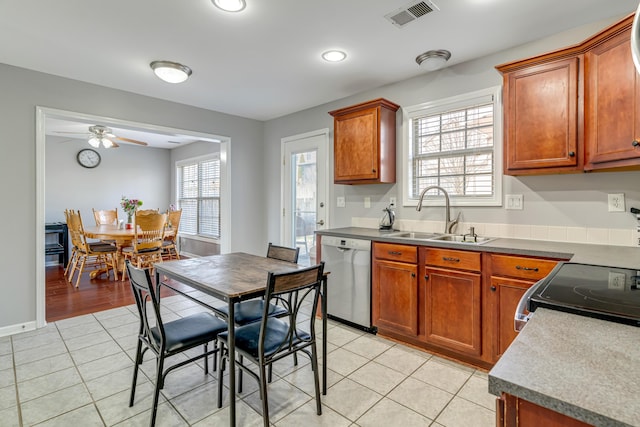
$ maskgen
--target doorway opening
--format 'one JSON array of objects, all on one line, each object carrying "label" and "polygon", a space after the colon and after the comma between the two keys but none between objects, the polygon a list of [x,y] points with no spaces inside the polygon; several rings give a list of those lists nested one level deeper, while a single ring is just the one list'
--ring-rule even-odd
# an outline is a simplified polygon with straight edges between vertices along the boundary
[{"label": "doorway opening", "polygon": [[[36,107],[36,229],[44,231],[46,222],[58,215],[63,218],[63,208],[60,213],[57,205],[53,217],[47,210],[48,203],[47,196],[53,189],[48,189],[47,177],[51,177],[51,172],[58,167],[63,175],[65,188],[63,192],[58,188],[55,194],[63,199],[78,200],[66,195],[65,191],[76,192],[87,182],[91,185],[91,194],[98,193],[103,189],[108,188],[110,175],[118,173],[118,162],[114,161],[110,166],[111,170],[107,172],[108,162],[103,162],[101,168],[96,169],[96,174],[87,174],[91,169],[84,169],[74,162],[73,167],[58,166],[57,161],[47,165],[47,145],[53,142],[74,151],[78,148],[89,148],[88,139],[82,132],[74,138],[71,131],[54,134],[52,128],[56,122],[73,122],[81,129],[87,129],[92,125],[99,124],[123,131],[140,132],[131,139],[149,141],[151,147],[157,141],[153,141],[154,134],[160,141],[170,135],[174,141],[188,141],[188,143],[209,144],[219,150],[220,164],[220,209],[221,225],[220,252],[224,253],[230,251],[230,240],[228,230],[231,230],[230,201],[229,137],[160,126],[80,113],[41,107]],[[158,200],[175,201],[175,154],[155,154],[161,150],[150,150],[146,147],[126,144],[126,139],[115,152],[110,148],[100,152],[105,159],[117,152],[130,156],[138,155],[137,162],[150,162],[154,159],[162,159],[156,167],[161,168],[168,168],[162,184],[166,189],[166,196],[149,201],[148,207],[166,210],[169,206],[155,206],[162,204]],[[36,328],[44,327],[46,323],[46,290],[45,233],[37,233],[36,248]],[[110,196],[106,197],[103,205],[111,209],[119,206],[120,196],[135,197],[144,197],[136,194],[119,194],[128,188],[124,184],[116,190],[111,189]],[[79,177],[73,178],[73,170],[85,173]],[[65,208],[77,208],[77,206],[65,206]],[[145,184],[139,184],[143,190]],[[171,149],[170,153],[179,152]],[[91,217],[86,214],[88,221]],[[157,148],[171,148],[166,146]],[[144,176],[140,180],[144,182]]]}]

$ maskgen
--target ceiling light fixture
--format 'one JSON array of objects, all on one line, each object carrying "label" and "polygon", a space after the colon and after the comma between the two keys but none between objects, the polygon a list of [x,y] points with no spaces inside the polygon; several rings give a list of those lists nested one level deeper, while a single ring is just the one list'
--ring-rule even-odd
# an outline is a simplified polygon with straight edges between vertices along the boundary
[{"label": "ceiling light fixture", "polygon": [[345,57],[347,56],[345,52],[338,50],[329,50],[322,53],[322,57],[325,61],[330,62],[340,62],[347,58]]},{"label": "ceiling light fixture", "polygon": [[222,10],[229,12],[239,12],[246,8],[246,4],[245,0],[212,0],[214,5]]},{"label": "ceiling light fixture", "polygon": [[93,136],[88,141],[88,142],[92,147],[96,148],[100,147],[101,142],[105,149],[106,148],[110,148],[114,146],[113,141],[105,137]]},{"label": "ceiling light fixture", "polygon": [[450,59],[452,53],[447,50],[431,50],[417,56],[415,60],[420,67],[426,70],[431,71],[436,70],[444,66],[446,62]]},{"label": "ceiling light fixture", "polygon": [[192,70],[188,67],[181,64],[169,61],[152,61],[150,66],[158,77],[164,81],[171,83],[180,83],[185,81],[192,74]]}]

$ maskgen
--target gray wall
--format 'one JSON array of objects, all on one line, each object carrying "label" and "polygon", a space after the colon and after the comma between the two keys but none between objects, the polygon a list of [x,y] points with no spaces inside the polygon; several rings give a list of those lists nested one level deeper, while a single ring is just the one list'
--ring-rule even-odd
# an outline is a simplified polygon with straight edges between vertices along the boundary
[{"label": "gray wall", "polygon": [[263,181],[262,141],[264,124],[261,122],[156,99],[0,64],[0,140],[4,153],[0,158],[1,199],[7,203],[0,219],[5,224],[3,238],[12,245],[0,258],[0,267],[3,274],[0,290],[3,296],[0,302],[0,328],[34,321],[36,317],[36,270],[42,267],[36,265],[36,234],[44,231],[36,229],[36,169],[35,118],[36,106],[46,107],[95,115],[230,137],[231,206],[234,217],[231,232],[231,250],[262,253],[266,243],[263,220],[256,220],[254,206],[263,204],[266,198],[263,187],[255,184]]},{"label": "gray wall", "polygon": [[[279,220],[277,207],[280,181],[277,165],[281,138],[325,127],[333,129],[333,120],[326,112],[339,108],[376,98],[382,97],[406,107],[503,84],[495,65],[566,47],[581,42],[618,19],[614,19],[591,24],[552,37],[472,61],[366,92],[267,122],[265,128],[266,164],[274,166],[267,169],[265,179],[269,189],[268,206],[268,239],[275,239],[279,234]],[[503,177],[503,194],[524,194],[524,207],[522,211],[505,210],[501,207],[461,208],[463,221],[472,222],[572,226],[633,229],[637,222],[631,214],[609,213],[607,209],[607,193],[625,193],[627,206],[640,207],[640,172],[600,172],[602,173],[524,177]],[[398,185],[362,185],[356,186],[332,185],[330,190],[331,212],[331,227],[351,226],[351,217],[380,218],[390,196],[396,196],[399,204],[402,199]],[[424,209],[417,213],[414,207],[398,207],[395,216],[399,219],[442,221],[442,209]],[[402,111],[397,113],[398,172],[401,166],[400,149],[402,142]],[[346,197],[346,208],[335,208],[335,201],[338,196]],[[371,209],[364,209],[364,197],[371,197]],[[397,180],[403,179],[399,173]]]},{"label": "gray wall", "polygon": [[79,150],[88,146],[85,141],[53,137],[48,137],[45,154],[45,222],[64,221],[64,209],[80,210],[84,225],[94,225],[92,209],[118,209],[118,218],[126,220],[126,216],[120,205],[121,196],[143,200],[143,209],[159,209],[164,212],[169,206],[171,193],[170,180],[170,150],[133,146],[122,143],[118,149],[97,149],[102,159],[98,167],[91,169],[84,168],[77,163],[76,155]]}]

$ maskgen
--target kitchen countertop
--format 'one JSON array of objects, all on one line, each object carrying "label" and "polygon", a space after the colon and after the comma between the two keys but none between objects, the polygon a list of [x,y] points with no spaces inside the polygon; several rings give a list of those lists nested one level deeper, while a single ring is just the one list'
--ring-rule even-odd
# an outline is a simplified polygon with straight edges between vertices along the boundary
[{"label": "kitchen countertop", "polygon": [[489,374],[489,391],[496,395],[505,392],[566,415],[597,426],[640,426],[640,332],[640,328],[547,309],[539,308]]},{"label": "kitchen countertop", "polygon": [[422,246],[450,248],[471,250],[481,252],[487,252],[517,255],[545,257],[568,260],[574,262],[624,268],[633,268],[640,267],[640,248],[636,247],[587,244],[520,239],[499,238],[480,245],[464,243],[437,241],[415,240],[404,238],[390,237],[389,234],[397,233],[398,229],[393,231],[359,227],[346,227],[315,231],[318,235],[322,235],[364,239]]},{"label": "kitchen countertop", "polygon": [[[498,396],[504,392],[596,426],[640,426],[640,328],[548,309],[538,308],[522,331],[489,373],[489,391]],[[480,245],[451,242],[416,240],[388,236],[392,231],[355,227],[318,230],[316,234],[424,246],[466,249],[475,251],[565,259],[573,262],[627,268],[640,268],[640,248],[634,247],[585,244],[504,238],[499,238]]]}]

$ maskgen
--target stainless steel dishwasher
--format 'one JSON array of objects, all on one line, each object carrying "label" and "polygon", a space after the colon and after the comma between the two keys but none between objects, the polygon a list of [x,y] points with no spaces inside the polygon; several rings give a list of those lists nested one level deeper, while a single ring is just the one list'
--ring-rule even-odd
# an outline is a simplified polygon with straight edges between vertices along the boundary
[{"label": "stainless steel dishwasher", "polygon": [[321,256],[325,264],[325,272],[329,272],[327,292],[327,312],[329,317],[347,324],[372,332],[371,317],[371,241],[367,240],[328,236],[322,236]]}]

